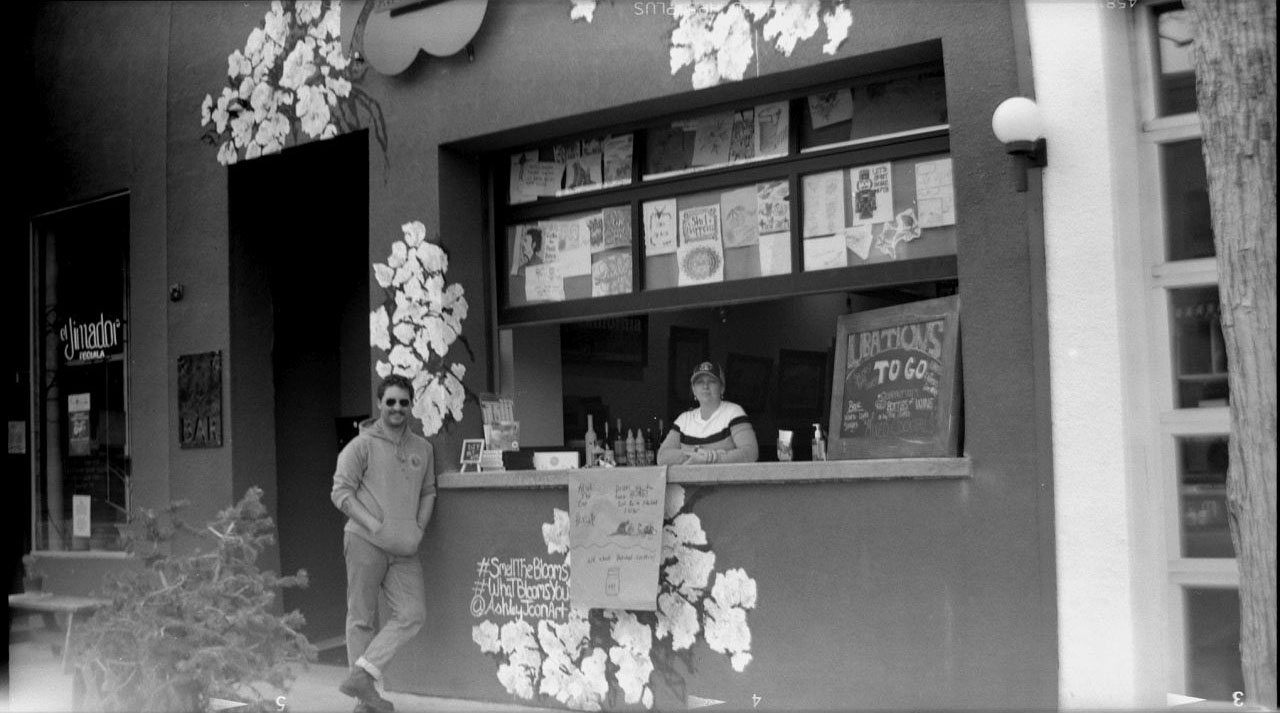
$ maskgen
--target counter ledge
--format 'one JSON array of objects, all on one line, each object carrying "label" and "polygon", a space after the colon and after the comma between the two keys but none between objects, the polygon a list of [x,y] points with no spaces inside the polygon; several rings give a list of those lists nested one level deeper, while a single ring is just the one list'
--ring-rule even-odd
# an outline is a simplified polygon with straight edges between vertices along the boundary
[{"label": "counter ledge", "polygon": [[[779,463],[726,464],[670,467],[668,483],[685,485],[728,484],[784,484],[814,482],[842,482],[897,479],[920,480],[969,479],[972,474],[971,461],[966,457],[953,458],[878,459]],[[553,470],[539,471],[526,470],[522,471],[491,471],[479,473],[444,473],[439,476],[437,484],[440,489],[535,489],[567,486],[570,470]]]}]

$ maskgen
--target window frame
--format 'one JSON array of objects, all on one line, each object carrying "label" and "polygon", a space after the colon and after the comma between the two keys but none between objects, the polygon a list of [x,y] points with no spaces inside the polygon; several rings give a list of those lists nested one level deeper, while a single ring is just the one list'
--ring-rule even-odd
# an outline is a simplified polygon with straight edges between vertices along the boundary
[{"label": "window frame", "polygon": [[[47,554],[72,553],[93,556],[120,556],[119,541],[113,541],[116,549],[76,549],[72,532],[64,532],[57,526],[59,543],[50,537],[44,503],[47,498],[48,461],[52,458],[67,458],[65,435],[58,435],[58,443],[48,443],[51,437],[46,426],[49,415],[49,390],[56,382],[56,372],[68,366],[60,363],[57,355],[49,356],[49,341],[57,339],[48,309],[47,284],[48,236],[56,234],[57,227],[48,224],[76,211],[100,205],[109,201],[123,201],[120,211],[126,217],[122,228],[125,233],[120,265],[121,348],[119,353],[108,356],[97,363],[118,362],[121,366],[121,403],[123,426],[123,445],[121,457],[128,466],[124,488],[124,506],[112,505],[127,514],[132,512],[134,501],[132,490],[132,423],[130,403],[131,385],[131,323],[132,293],[131,256],[129,246],[130,192],[120,191],[30,216],[28,220],[30,292],[29,339],[29,368],[32,379],[28,407],[30,456],[30,541],[32,550]],[[69,504],[63,515],[64,522],[70,522],[72,514]],[[67,395],[59,389],[58,400],[65,402]],[[54,363],[55,376],[49,374],[50,358]],[[108,465],[108,479],[112,471]]]},{"label": "window frame", "polygon": [[1190,436],[1230,437],[1230,407],[1177,407],[1174,338],[1169,299],[1176,289],[1220,286],[1216,257],[1171,260],[1167,258],[1166,198],[1164,194],[1162,149],[1166,145],[1203,137],[1197,112],[1159,116],[1159,72],[1156,13],[1181,3],[1160,1],[1141,2],[1130,26],[1135,61],[1139,125],[1136,132],[1140,176],[1138,223],[1142,248],[1142,276],[1146,299],[1138,309],[1147,328],[1139,337],[1147,343],[1140,351],[1144,358],[1133,373],[1146,374],[1144,390],[1150,417],[1141,429],[1148,452],[1142,476],[1153,495],[1141,511],[1135,513],[1138,527],[1153,544],[1149,571],[1161,581],[1164,641],[1163,690],[1187,693],[1189,657],[1186,591],[1195,588],[1239,589],[1239,577],[1235,558],[1185,557],[1182,552],[1181,485],[1178,439]]},{"label": "window frame", "polygon": [[[816,147],[799,149],[799,104],[809,95],[878,78],[890,79],[915,72],[943,70],[940,59],[882,72],[853,76],[837,83],[827,82],[786,92],[743,98],[676,114],[665,114],[620,126],[593,127],[564,137],[634,132],[631,184],[511,205],[505,195],[511,154],[529,147],[528,143],[490,152],[485,162],[491,209],[487,229],[489,271],[493,279],[495,329],[698,307],[706,307],[791,296],[854,290],[876,290],[918,283],[952,281],[958,279],[958,259],[952,254],[808,272],[803,271],[803,214],[802,175],[825,171],[951,153],[949,123]],[[789,184],[791,221],[791,272],[675,288],[645,289],[641,209],[646,201],[729,188],[768,180],[786,180]],[[507,226],[626,204],[630,208],[632,229],[632,293],[556,302],[509,306],[508,285],[500,267],[507,249]],[[679,119],[783,100],[790,102],[789,151],[785,156],[662,174],[658,178],[644,179],[644,129]]]}]

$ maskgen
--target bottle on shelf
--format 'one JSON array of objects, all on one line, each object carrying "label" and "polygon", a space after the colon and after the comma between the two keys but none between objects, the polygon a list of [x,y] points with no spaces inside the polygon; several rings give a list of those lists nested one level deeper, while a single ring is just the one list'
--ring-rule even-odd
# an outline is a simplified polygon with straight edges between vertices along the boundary
[{"label": "bottle on shelf", "polygon": [[632,429],[628,429],[626,443],[627,465],[631,466],[638,465],[637,452],[637,441]]},{"label": "bottle on shelf", "polygon": [[656,464],[656,453],[658,445],[657,440],[658,438],[652,426],[647,429],[645,459],[646,465],[652,465]]},{"label": "bottle on shelf", "polygon": [[617,421],[617,425],[612,446],[616,463],[620,466],[627,465],[626,455],[626,442],[620,417]]},{"label": "bottle on shelf", "polygon": [[645,466],[650,465],[649,455],[651,452],[648,445],[648,440],[646,437],[646,429],[642,428],[637,430],[636,446],[637,456],[640,465]]},{"label": "bottle on shelf", "polygon": [[825,439],[822,432],[820,424],[814,423],[814,431],[812,443],[812,460],[817,461],[826,461],[826,448]]},{"label": "bottle on shelf", "polygon": [[585,467],[593,467],[595,464],[597,444],[597,436],[594,430],[593,416],[589,413],[587,416],[588,421],[587,428],[584,438]]}]

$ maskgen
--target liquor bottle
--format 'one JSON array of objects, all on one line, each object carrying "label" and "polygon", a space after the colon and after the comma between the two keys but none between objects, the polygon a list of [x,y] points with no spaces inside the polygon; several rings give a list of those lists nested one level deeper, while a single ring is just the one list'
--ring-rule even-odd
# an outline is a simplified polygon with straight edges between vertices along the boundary
[{"label": "liquor bottle", "polygon": [[645,444],[645,461],[646,465],[652,465],[656,464],[656,457],[657,443],[651,426],[650,429],[646,429],[648,433]]},{"label": "liquor bottle", "polygon": [[649,451],[645,433],[646,429],[642,428],[637,430],[636,443],[637,458],[640,465],[645,466],[650,465],[648,458]]},{"label": "liquor bottle", "polygon": [[588,423],[586,432],[584,437],[585,463],[585,467],[592,467],[595,465],[597,446],[597,436],[594,430],[593,416],[588,413]]},{"label": "liquor bottle", "polygon": [[617,421],[617,428],[615,432],[615,439],[613,443],[614,454],[617,465],[622,466],[627,465],[626,454],[626,443],[621,421],[620,417]]},{"label": "liquor bottle", "polygon": [[634,434],[632,430],[628,428],[626,443],[627,465],[633,466],[638,465],[637,450],[637,442]]}]

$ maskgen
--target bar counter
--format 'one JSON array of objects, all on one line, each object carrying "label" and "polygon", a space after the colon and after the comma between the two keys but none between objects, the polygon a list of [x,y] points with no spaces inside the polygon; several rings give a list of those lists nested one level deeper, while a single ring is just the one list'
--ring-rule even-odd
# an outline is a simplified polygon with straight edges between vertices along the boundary
[{"label": "bar counter", "polygon": [[[774,484],[859,481],[872,480],[942,480],[968,479],[973,475],[969,457],[953,458],[923,458],[780,462],[761,462],[745,464],[717,464],[669,467],[667,483],[683,485]],[[566,487],[572,470],[508,470],[463,473],[451,472],[439,475],[436,486],[441,489],[533,489]]]}]

